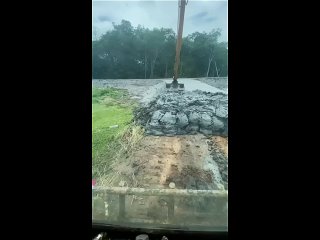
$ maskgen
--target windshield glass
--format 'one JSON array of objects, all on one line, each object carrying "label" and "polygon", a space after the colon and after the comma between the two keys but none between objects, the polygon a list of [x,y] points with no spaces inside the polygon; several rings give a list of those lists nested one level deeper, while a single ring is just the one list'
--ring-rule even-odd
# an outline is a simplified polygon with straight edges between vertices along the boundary
[{"label": "windshield glass", "polygon": [[174,228],[189,230],[227,230],[228,200],[228,40],[227,19],[228,1],[190,0],[154,1],[92,1],[92,220],[95,222],[128,226]]}]

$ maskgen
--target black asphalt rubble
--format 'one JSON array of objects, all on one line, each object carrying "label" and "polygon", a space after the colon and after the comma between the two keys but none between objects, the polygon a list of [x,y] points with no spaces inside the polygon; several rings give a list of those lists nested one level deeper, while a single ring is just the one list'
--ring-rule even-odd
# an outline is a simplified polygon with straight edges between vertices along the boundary
[{"label": "black asphalt rubble", "polygon": [[199,132],[205,135],[228,136],[228,98],[227,94],[220,92],[213,93],[196,90],[197,91],[187,92],[183,91],[179,92],[165,92],[155,100],[151,102],[147,105],[136,110],[135,113],[135,121],[145,127],[146,131],[146,134],[159,136],[164,135],[169,136],[185,134],[194,134]]}]

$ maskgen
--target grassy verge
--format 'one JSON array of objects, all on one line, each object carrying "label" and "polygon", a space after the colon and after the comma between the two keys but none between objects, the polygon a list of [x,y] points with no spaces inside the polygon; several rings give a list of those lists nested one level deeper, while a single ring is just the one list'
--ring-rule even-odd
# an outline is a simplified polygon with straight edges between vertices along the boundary
[{"label": "grassy verge", "polygon": [[134,101],[130,100],[128,92],[124,90],[111,88],[101,89],[93,88],[92,91],[92,172],[93,178],[97,179],[97,183],[100,185],[112,185],[119,180],[123,174],[124,169],[119,170],[118,166],[123,164],[143,135],[143,131],[140,127],[133,125],[132,120],[133,116],[132,112],[136,105]]}]

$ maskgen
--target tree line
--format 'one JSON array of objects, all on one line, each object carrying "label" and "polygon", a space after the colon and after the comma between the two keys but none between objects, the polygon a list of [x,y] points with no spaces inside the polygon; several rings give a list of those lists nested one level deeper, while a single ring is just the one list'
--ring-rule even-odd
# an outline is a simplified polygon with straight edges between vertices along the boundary
[{"label": "tree line", "polygon": [[[176,35],[172,29],[166,28],[155,28],[151,30],[140,25],[134,28],[129,21],[122,20],[120,24],[113,24],[113,29],[104,34],[98,39],[93,39],[92,44],[92,78],[97,79],[122,79],[135,78],[139,79],[158,78],[171,78],[173,75],[173,69],[175,57]],[[204,32],[195,32],[183,38],[179,71],[179,77],[223,77],[228,75],[228,49],[227,42],[219,42],[218,40],[221,35],[221,29],[214,29],[208,33]]]}]

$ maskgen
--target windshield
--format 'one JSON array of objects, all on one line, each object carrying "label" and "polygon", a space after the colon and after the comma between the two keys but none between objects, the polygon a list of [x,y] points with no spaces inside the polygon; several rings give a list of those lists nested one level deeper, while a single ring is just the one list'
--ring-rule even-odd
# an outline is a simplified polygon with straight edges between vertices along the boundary
[{"label": "windshield", "polygon": [[191,0],[153,1],[92,1],[92,222],[129,226],[169,228],[200,231],[207,230],[227,230],[228,200],[228,58],[227,1]]}]

